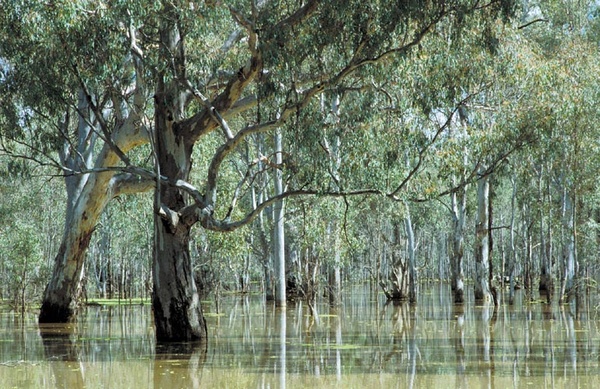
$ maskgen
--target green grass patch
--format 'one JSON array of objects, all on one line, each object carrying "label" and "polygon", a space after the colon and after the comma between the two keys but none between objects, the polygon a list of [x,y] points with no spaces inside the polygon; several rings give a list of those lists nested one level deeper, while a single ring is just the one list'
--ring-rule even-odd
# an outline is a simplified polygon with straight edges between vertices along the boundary
[{"label": "green grass patch", "polygon": [[106,306],[125,305],[146,305],[151,303],[151,299],[147,298],[118,299],[112,298],[113,299],[101,298],[91,298],[86,300],[86,304],[91,306],[96,305]]}]

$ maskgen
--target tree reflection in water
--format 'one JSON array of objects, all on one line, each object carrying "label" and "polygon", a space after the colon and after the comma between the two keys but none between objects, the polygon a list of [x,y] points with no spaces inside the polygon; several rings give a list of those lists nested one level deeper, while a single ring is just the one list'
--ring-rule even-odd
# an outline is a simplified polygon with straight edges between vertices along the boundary
[{"label": "tree reflection in water", "polygon": [[453,315],[455,319],[455,328],[453,336],[451,335],[454,341],[454,346],[456,357],[456,375],[455,388],[466,388],[467,384],[465,375],[466,371],[465,344],[465,333],[464,329],[465,323],[465,313],[464,304],[460,303],[453,305]]},{"label": "tree reflection in water", "polygon": [[454,305],[447,285],[422,287],[417,306],[411,306],[403,302],[386,304],[384,295],[371,293],[368,288],[356,288],[347,292],[341,306],[332,309],[325,300],[316,304],[313,311],[300,301],[290,304],[284,310],[264,301],[261,296],[223,296],[219,315],[209,304],[206,311],[209,324],[208,345],[187,344],[167,345],[155,344],[150,310],[148,306],[90,307],[81,314],[75,324],[38,327],[35,313],[20,319],[12,312],[0,312],[0,387],[38,388],[127,387],[181,387],[190,388],[213,387],[285,388],[307,387],[458,387],[600,387],[600,369],[597,363],[600,352],[600,321],[594,308],[598,302],[591,300],[587,309],[575,313],[569,305],[549,305],[538,301],[524,303],[518,294],[513,306],[473,306],[472,294],[466,293],[464,305]]},{"label": "tree reflection in water", "polygon": [[153,386],[155,389],[170,388],[188,388],[193,389],[205,387],[202,384],[202,375],[203,369],[207,356],[207,347],[206,343],[200,342],[189,342],[185,343],[175,343],[157,344],[155,350],[153,372]]},{"label": "tree reflection in water", "polygon": [[84,369],[79,357],[80,354],[78,342],[76,340],[76,331],[74,326],[61,324],[54,325],[50,324],[40,325],[40,334],[43,342],[45,357],[51,364],[55,382],[56,388],[82,388],[84,385],[83,373]]}]

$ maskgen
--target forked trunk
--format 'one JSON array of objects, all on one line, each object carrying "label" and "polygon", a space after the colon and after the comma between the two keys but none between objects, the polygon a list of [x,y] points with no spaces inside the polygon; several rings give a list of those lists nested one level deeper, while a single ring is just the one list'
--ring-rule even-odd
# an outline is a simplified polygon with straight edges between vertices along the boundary
[{"label": "forked trunk", "polygon": [[155,236],[153,262],[153,292],[152,303],[157,341],[180,341],[205,340],[207,330],[193,273],[189,244],[191,224],[180,219],[180,212],[187,206],[184,193],[172,184],[178,180],[188,181],[191,164],[192,147],[186,143],[175,121],[177,116],[172,107],[164,104],[165,101],[173,101],[172,94],[160,84],[155,106],[156,146],[158,161],[158,174],[168,179],[169,183],[159,183],[155,195]]},{"label": "forked trunk", "polygon": [[[92,234],[100,217],[108,201],[112,198],[113,190],[111,183],[114,173],[99,173],[90,176],[73,209],[68,213],[65,230],[60,248],[55,260],[52,275],[44,293],[39,319],[39,323],[67,322],[73,318],[81,288],[85,258]],[[109,163],[113,159],[108,157]]]},{"label": "forked trunk", "polygon": [[[152,188],[148,180],[108,171],[77,175],[70,175],[82,167],[92,168],[92,155],[95,136],[91,135],[95,130],[91,129],[89,116],[84,113],[89,111],[87,99],[80,93],[79,108],[80,117],[78,131],[78,145],[76,150],[71,150],[68,144],[61,153],[61,162],[70,169],[65,169],[68,200],[66,209],[65,228],[60,248],[55,260],[52,275],[44,293],[39,319],[40,323],[66,322],[73,318],[81,289],[81,281],[84,273],[84,262],[92,234],[104,209],[113,196],[123,193],[132,193],[146,191]],[[112,134],[112,142],[124,153],[148,141],[146,133],[135,126],[138,116],[132,113],[121,125],[115,128]],[[109,144],[105,144],[96,159],[95,168],[100,170],[118,165],[120,159]],[[69,125],[65,120],[65,133]]]}]

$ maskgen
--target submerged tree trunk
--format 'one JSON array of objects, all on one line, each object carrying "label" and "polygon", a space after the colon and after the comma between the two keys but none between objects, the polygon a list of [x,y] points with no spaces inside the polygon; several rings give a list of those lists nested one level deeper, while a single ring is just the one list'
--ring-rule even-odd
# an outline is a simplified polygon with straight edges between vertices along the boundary
[{"label": "submerged tree trunk", "polygon": [[511,179],[512,186],[511,207],[510,234],[510,248],[508,268],[509,278],[509,295],[508,302],[510,305],[514,304],[515,291],[516,261],[515,229],[515,217],[516,195],[517,193],[516,180],[514,176]]},{"label": "submerged tree trunk", "polygon": [[106,178],[110,178],[111,174],[89,178],[90,179],[72,212],[70,222],[67,222],[65,231],[59,251],[55,259],[52,276],[45,290],[39,317],[40,323],[67,322],[74,316],[80,292],[85,258],[92,234],[102,211],[110,198],[106,193],[108,185]]},{"label": "submerged tree trunk", "polygon": [[[341,305],[341,263],[340,240],[340,233],[338,230],[339,221],[337,216],[334,216],[328,225],[328,235],[332,240],[334,253],[333,258],[328,261],[328,294],[330,306]],[[330,171],[332,187],[339,191],[341,191],[339,171],[341,163],[341,139],[337,127],[331,143],[331,146],[327,136],[324,136],[323,142],[330,158]],[[332,99],[329,111],[325,102],[325,94],[321,95],[321,109],[324,116],[326,125],[331,124],[338,125],[340,112],[340,95],[336,93]]]},{"label": "submerged tree trunk", "polygon": [[[60,155],[63,164],[67,191],[67,199],[65,227],[59,251],[55,259],[51,278],[44,292],[39,318],[39,322],[67,322],[73,317],[81,289],[85,256],[94,230],[99,218],[110,199],[123,193],[135,193],[152,189],[151,181],[128,174],[104,169],[117,167],[120,161],[119,153],[126,153],[130,150],[149,141],[148,134],[141,120],[146,100],[142,66],[138,56],[132,55],[131,63],[136,70],[136,77],[132,84],[128,86],[131,101],[120,100],[116,96],[112,102],[113,114],[120,119],[116,121],[114,127],[109,128],[103,117],[102,107],[92,104],[93,99],[83,87],[79,92],[77,108],[77,144],[74,148],[67,140]],[[94,155],[95,144],[99,131],[106,136],[104,145],[98,155]],[[67,113],[61,127],[64,134],[69,134],[69,114]],[[132,52],[136,46],[135,35],[132,31],[130,36]],[[95,169],[99,171],[87,174],[87,169]]]},{"label": "submerged tree trunk", "polygon": [[[451,213],[453,230],[452,233],[452,241],[450,258],[451,266],[451,289],[453,292],[455,303],[464,303],[464,271],[463,267],[464,251],[464,238],[466,218],[466,210],[467,204],[466,187],[463,183],[456,191],[451,193]],[[461,137],[468,138],[468,113],[465,107],[460,107],[458,111],[460,123],[458,130]],[[466,173],[465,169],[468,164],[468,149],[463,144],[462,153],[463,158],[462,165],[462,171],[460,179],[464,181]],[[453,183],[456,187],[457,181],[457,177],[453,176]]]},{"label": "submerged tree trunk", "polygon": [[564,232],[563,254],[564,274],[563,289],[561,295],[561,299],[566,297],[568,302],[575,297],[577,269],[578,265],[576,257],[575,226],[575,215],[574,202],[571,198],[567,190],[564,190],[563,199],[563,211],[562,220]]},{"label": "submerged tree trunk", "polygon": [[451,262],[451,285],[455,303],[464,303],[464,273],[463,269],[464,247],[464,236],[466,213],[466,190],[462,186],[457,192],[453,192],[451,200],[453,229],[450,260]]},{"label": "submerged tree trunk", "polygon": [[[287,279],[286,275],[285,256],[285,237],[284,233],[285,213],[284,201],[280,200],[274,204],[273,254],[275,273],[275,302],[277,306],[286,307],[286,283]],[[277,166],[281,166],[283,161],[282,158],[282,136],[279,129],[275,137],[276,151],[276,160]],[[275,195],[281,195],[283,192],[283,178],[281,169],[275,169]]]},{"label": "submerged tree trunk", "polygon": [[[388,300],[392,300],[397,301],[407,299],[409,292],[409,283],[408,260],[404,258],[402,253],[405,251],[402,247],[402,236],[401,229],[402,227],[400,223],[395,223],[391,226],[393,238],[391,244],[390,254],[391,258],[391,268],[387,277],[387,279],[380,279],[379,284]],[[378,270],[378,275],[382,270]]]},{"label": "submerged tree trunk", "polygon": [[539,181],[538,190],[540,205],[540,266],[539,289],[540,292],[545,293],[547,302],[549,305],[552,301],[554,293],[554,280],[551,269],[551,217],[548,218],[547,236],[546,234],[544,222],[544,212],[543,175],[541,170],[538,179]]},{"label": "submerged tree trunk", "polygon": [[[80,283],[83,276],[83,266],[89,242],[97,221],[108,199],[104,198],[99,198],[99,194],[94,192],[95,186],[105,194],[111,174],[107,173],[99,176],[92,176],[89,183],[90,174],[72,174],[83,167],[88,168],[92,166],[93,148],[96,138],[92,125],[94,121],[93,116],[84,92],[80,90],[78,98],[77,149],[72,151],[70,143],[66,141],[60,153],[61,162],[65,166],[64,170],[67,199],[65,221],[65,227],[59,251],[55,258],[53,273],[44,293],[39,319],[40,322],[67,322],[74,314],[81,287]],[[61,124],[63,133],[68,133],[69,129],[68,115]]]},{"label": "submerged tree trunk", "polygon": [[478,181],[478,209],[476,225],[475,262],[475,284],[474,295],[476,300],[486,302],[491,301],[492,297],[489,282],[489,235],[488,231],[489,205],[489,178],[486,176],[481,176]]},{"label": "submerged tree trunk", "polygon": [[[188,181],[191,165],[192,146],[187,143],[176,120],[181,118],[182,97],[173,85],[165,84],[159,80],[155,102],[155,144],[158,167],[157,175],[168,178],[168,183],[162,183],[158,179],[155,195],[155,236],[153,262],[153,294],[152,299],[156,336],[157,341],[177,341],[206,340],[207,330],[193,273],[189,247],[190,231],[196,220],[188,222],[184,216],[184,209],[186,205],[186,197],[179,188],[174,185],[178,180]],[[178,34],[173,30],[168,30],[163,37],[166,46],[174,50],[179,40]]]},{"label": "submerged tree trunk", "polygon": [[415,240],[411,217],[410,212],[408,205],[406,205],[406,210],[405,225],[407,237],[408,265],[409,276],[408,289],[408,296],[410,304],[415,304],[417,300],[417,291],[418,285],[416,265],[416,249]]},{"label": "submerged tree trunk", "polygon": [[[110,199],[120,194],[145,191],[151,188],[150,182],[125,174],[117,174],[110,172],[90,173],[85,182],[78,182],[71,187],[67,209],[65,228],[60,248],[55,260],[52,275],[44,293],[39,319],[41,323],[62,322],[68,322],[74,315],[81,288],[81,282],[83,275],[85,258],[92,234],[101,215]],[[114,136],[114,141],[123,152],[127,151],[146,141],[147,137],[143,134],[134,134],[133,128],[124,126]],[[112,167],[118,164],[119,158],[109,145],[105,145],[97,159],[96,168]]]},{"label": "submerged tree trunk", "polygon": [[205,340],[207,335],[207,329],[193,275],[191,259],[189,251],[189,227],[182,223],[174,228],[159,217],[155,216],[156,239],[153,263],[153,294],[152,299],[156,336],[157,341],[178,341]]}]

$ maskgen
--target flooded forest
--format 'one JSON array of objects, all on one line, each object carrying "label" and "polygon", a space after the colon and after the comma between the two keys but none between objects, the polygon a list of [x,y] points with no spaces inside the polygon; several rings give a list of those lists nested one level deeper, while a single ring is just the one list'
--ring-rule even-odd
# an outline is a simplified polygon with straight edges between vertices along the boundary
[{"label": "flooded forest", "polygon": [[600,156],[600,2],[491,0],[419,1],[188,1],[56,1],[18,0],[0,6],[0,272],[0,387],[302,387],[438,387],[598,386],[600,304],[597,287],[600,276],[600,191],[597,181]]}]

